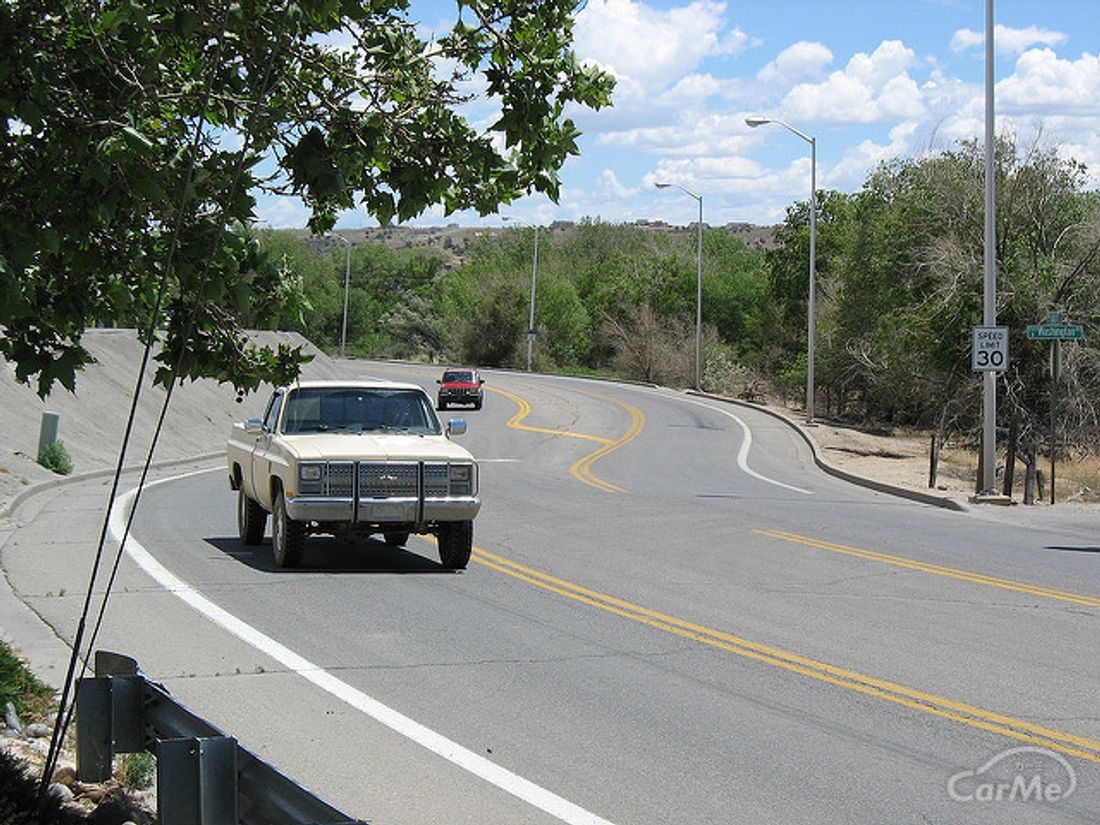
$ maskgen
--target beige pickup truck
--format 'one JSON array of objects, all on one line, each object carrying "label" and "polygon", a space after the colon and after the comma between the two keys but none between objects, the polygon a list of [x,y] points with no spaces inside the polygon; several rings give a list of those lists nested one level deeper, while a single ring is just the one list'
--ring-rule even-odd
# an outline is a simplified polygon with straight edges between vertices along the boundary
[{"label": "beige pickup truck", "polygon": [[237,516],[240,541],[253,546],[263,541],[268,512],[272,514],[272,540],[275,563],[283,567],[300,566],[307,535],[324,532],[348,540],[379,533],[390,546],[402,546],[412,533],[436,535],[442,566],[452,569],[466,568],[472,550],[472,522],[479,510],[478,465],[469,452],[450,439],[465,432],[466,422],[457,418],[442,426],[425,391],[416,385],[384,382],[303,381],[274,391],[262,417],[235,424],[227,443],[229,482],[238,495]]}]

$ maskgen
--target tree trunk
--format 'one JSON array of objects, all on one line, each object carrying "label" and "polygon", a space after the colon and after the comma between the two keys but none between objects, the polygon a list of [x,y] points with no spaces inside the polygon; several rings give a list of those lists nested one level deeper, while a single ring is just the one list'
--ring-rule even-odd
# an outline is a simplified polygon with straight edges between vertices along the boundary
[{"label": "tree trunk", "polygon": [[1018,420],[1017,416],[1014,412],[1010,420],[1008,437],[1007,452],[1004,475],[1002,491],[1005,496],[1011,498],[1013,490],[1014,476],[1017,447],[1016,443],[1018,435]]},{"label": "tree trunk", "polygon": [[1026,455],[1025,486],[1024,487],[1024,505],[1034,505],[1036,500],[1037,472],[1037,449],[1035,443],[1031,443],[1027,446]]},{"label": "tree trunk", "polygon": [[940,438],[938,433],[933,433],[931,440],[929,477],[928,486],[931,490],[935,488],[937,479],[938,465],[940,446]]}]

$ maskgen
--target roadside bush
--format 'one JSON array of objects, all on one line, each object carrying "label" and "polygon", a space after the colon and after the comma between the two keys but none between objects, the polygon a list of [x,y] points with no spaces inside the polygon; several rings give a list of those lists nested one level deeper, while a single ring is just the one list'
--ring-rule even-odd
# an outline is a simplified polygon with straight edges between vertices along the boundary
[{"label": "roadside bush", "polygon": [[74,467],[72,461],[62,441],[56,441],[42,448],[38,457],[38,464],[60,475],[69,475]]},{"label": "roadside bush", "polygon": [[156,779],[156,760],[153,754],[147,751],[126,754],[122,760],[118,770],[118,778],[124,786],[133,790],[142,791],[153,787]]},{"label": "roadside bush", "polygon": [[12,703],[18,715],[24,718],[28,716],[42,718],[50,711],[53,700],[54,691],[47,685],[39,681],[7,644],[0,642],[0,713],[8,702]]}]

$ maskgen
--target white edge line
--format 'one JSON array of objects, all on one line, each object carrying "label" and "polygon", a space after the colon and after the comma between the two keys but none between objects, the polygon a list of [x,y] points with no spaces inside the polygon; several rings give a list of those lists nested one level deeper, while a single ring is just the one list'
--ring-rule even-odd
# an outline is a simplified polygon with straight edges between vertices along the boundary
[{"label": "white edge line", "polygon": [[[569,825],[614,825],[611,822],[498,765],[402,714],[344,682],[212,602],[162,565],[134,538],[128,537],[123,551],[160,585],[216,624],[310,682],[368,716],[450,762]],[[137,492],[135,488],[118,497],[111,509],[109,528],[115,543],[120,542],[125,529],[126,515]],[[209,469],[187,473],[146,484],[146,488],[213,471]]]},{"label": "white edge line", "polygon": [[813,495],[812,491],[795,486],[769,478],[753,470],[748,466],[747,459],[752,441],[752,436],[750,428],[742,419],[730,412],[693,399],[681,398],[679,400],[699,406],[733,419],[743,430],[744,438],[737,455],[738,466],[747,474],[767,483],[806,495]]}]

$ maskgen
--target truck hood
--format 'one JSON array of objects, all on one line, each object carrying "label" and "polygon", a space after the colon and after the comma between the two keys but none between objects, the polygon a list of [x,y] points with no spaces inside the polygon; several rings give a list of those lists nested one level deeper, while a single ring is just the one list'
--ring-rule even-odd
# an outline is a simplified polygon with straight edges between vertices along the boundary
[{"label": "truck hood", "polygon": [[281,440],[285,448],[302,460],[311,461],[367,460],[380,461],[420,461],[429,460],[472,461],[473,457],[467,450],[443,436],[428,435],[384,434],[311,433],[296,435],[284,435]]}]

